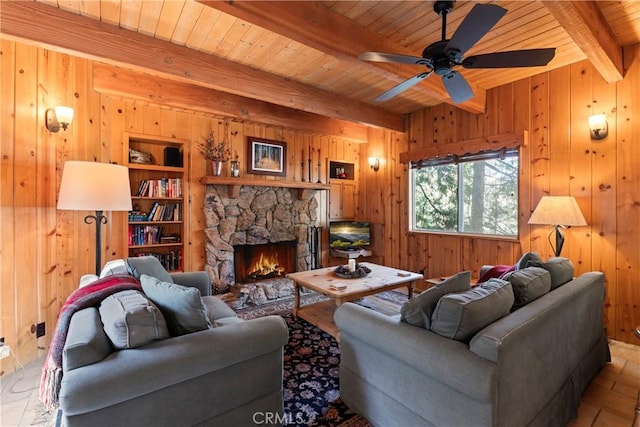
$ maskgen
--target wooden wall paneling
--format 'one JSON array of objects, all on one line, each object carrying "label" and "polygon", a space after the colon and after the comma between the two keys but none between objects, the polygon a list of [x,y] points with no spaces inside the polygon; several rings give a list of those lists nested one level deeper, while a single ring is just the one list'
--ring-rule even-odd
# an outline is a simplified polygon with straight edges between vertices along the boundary
[{"label": "wooden wall paneling", "polygon": [[592,113],[593,93],[593,82],[594,76],[597,72],[586,60],[570,66],[571,78],[571,120],[570,185],[570,195],[575,197],[587,223],[586,227],[575,227],[565,232],[566,240],[563,255],[569,257],[575,265],[575,274],[578,275],[591,270],[591,234],[592,230],[591,209],[591,201],[593,196],[592,175],[593,171],[592,158],[592,143],[588,129],[588,117]]},{"label": "wooden wall paneling", "polygon": [[459,135],[457,123],[456,107],[449,104],[444,104],[443,102],[442,107],[443,111],[442,120],[443,129],[441,129],[440,134],[444,136],[443,140],[442,142],[447,144],[450,143],[454,143],[460,140]]},{"label": "wooden wall paneling", "polygon": [[160,115],[160,108],[156,105],[145,104],[141,106],[142,112],[142,117],[143,121],[142,126],[141,133],[147,135],[161,135]]},{"label": "wooden wall paneling", "polygon": [[[188,159],[189,172],[183,190],[186,196],[185,201],[185,210],[189,213],[188,218],[185,217],[189,242],[184,247],[188,252],[185,257],[187,261],[185,268],[196,271],[205,269],[206,259],[205,244],[205,233],[206,223],[204,213],[204,207],[205,187],[198,182],[199,178],[210,173],[209,167],[196,148],[197,143],[203,143],[203,138],[208,135],[212,125],[211,119],[200,114],[189,115],[181,112],[177,117],[177,128],[189,130],[189,135],[186,139],[190,140],[190,147],[185,156],[185,163]],[[211,275],[218,270],[208,271],[212,279],[219,279]],[[241,142],[246,143],[246,139],[242,137]],[[238,135],[244,135],[243,129]]]},{"label": "wooden wall paneling", "polygon": [[[39,234],[37,252],[40,265],[37,265],[39,305],[38,320],[45,323],[47,329],[52,332],[56,321],[57,306],[56,261],[56,200],[57,186],[55,137],[48,132],[44,126],[40,126],[37,135],[37,163],[36,174],[40,182],[37,186],[37,218]],[[54,86],[55,82],[50,81],[51,72],[55,67],[55,55],[49,55],[46,50],[38,49],[38,99],[42,104],[39,109],[42,113],[52,103],[49,99],[49,88]],[[38,339],[38,349],[46,349],[52,334],[48,333]]]},{"label": "wooden wall paneling", "polygon": [[[3,302],[0,306],[0,336],[5,337],[5,342],[15,349],[17,348],[17,312],[16,295],[15,268],[18,263],[16,257],[16,230],[14,226],[15,215],[14,174],[15,165],[14,154],[15,118],[16,108],[15,80],[16,76],[15,61],[15,55],[16,43],[0,39],[0,93],[0,118],[1,122],[0,131],[0,298]],[[0,377],[6,372],[12,372],[15,368],[15,362],[13,358],[0,359]]]},{"label": "wooden wall paneling", "polygon": [[420,148],[424,146],[424,141],[426,137],[426,129],[425,116],[428,109],[423,109],[412,113],[408,115],[407,124],[408,122],[408,137],[410,149]]},{"label": "wooden wall paneling", "polygon": [[468,134],[468,139],[471,139],[483,136],[484,134],[484,114],[473,114],[467,113],[468,121],[467,121],[469,136]]},{"label": "wooden wall paneling", "polygon": [[[433,126],[432,133],[426,133],[427,137],[425,141],[426,145],[424,146],[429,146],[437,144],[446,144],[447,130],[447,122],[446,117],[445,104],[440,104],[430,109],[433,113],[432,120],[431,122]],[[425,119],[429,119],[429,115],[427,115]],[[427,136],[431,135],[431,138]]]},{"label": "wooden wall paneling", "polygon": [[606,112],[609,125],[609,136],[601,141],[592,141],[592,176],[591,237],[592,258],[590,270],[604,271],[607,290],[605,304],[605,324],[612,330],[616,330],[615,315],[616,304],[612,304],[617,293],[616,264],[615,254],[616,242],[616,212],[611,207],[616,206],[618,189],[616,180],[617,172],[616,167],[617,143],[616,85],[607,84],[599,74],[594,74],[593,83],[593,97],[592,112],[597,113],[601,111]]},{"label": "wooden wall paneling", "polygon": [[531,192],[531,150],[530,135],[531,123],[530,102],[531,96],[530,79],[527,78],[513,83],[514,97],[514,132],[524,132],[525,140],[519,151],[519,220],[519,232],[520,250],[518,256],[531,250],[531,231],[530,227],[527,223],[535,205],[532,205]]},{"label": "wooden wall paneling", "polygon": [[515,131],[514,124],[514,89],[512,84],[508,84],[498,87],[499,104],[497,113],[498,115],[498,130],[496,134],[506,133]]},{"label": "wooden wall paneling", "polygon": [[569,84],[571,77],[569,68],[565,67],[549,72],[549,92],[553,94],[549,100],[549,190],[551,195],[569,195],[569,172],[570,146],[570,130],[568,124],[571,118],[571,93]]},{"label": "wooden wall paneling", "polygon": [[[529,134],[530,140],[531,165],[530,180],[531,209],[534,210],[543,195],[549,195],[549,163],[548,108],[549,104],[548,79],[548,74],[542,74],[531,77],[531,130]],[[544,259],[553,254],[546,239],[549,231],[548,226],[531,226],[531,250],[539,252]]]},{"label": "wooden wall paneling", "polygon": [[406,198],[407,189],[406,182],[401,178],[406,175],[405,166],[399,162],[400,149],[406,149],[406,134],[391,132],[388,140],[389,154],[388,171],[389,193],[389,202],[387,219],[385,221],[385,234],[386,240],[385,247],[388,245],[392,250],[398,254],[396,258],[391,260],[389,265],[399,268],[406,268],[402,262],[402,250],[407,247],[401,243],[406,242],[403,237],[408,229],[402,225],[406,223],[402,218],[403,210],[400,206]]},{"label": "wooden wall paneling", "polygon": [[39,266],[37,250],[40,231],[37,226],[37,188],[38,178],[36,174],[37,166],[37,144],[34,135],[38,135],[38,106],[36,102],[22,102],[22,100],[37,100],[38,81],[37,83],[38,49],[20,44],[16,46],[16,60],[15,92],[17,108],[15,118],[15,144],[14,148],[15,162],[14,176],[16,184],[14,188],[15,196],[14,212],[15,210],[14,226],[16,233],[15,253],[16,259],[30,268],[19,268],[15,270],[14,279],[16,284],[31,284],[27,286],[16,286],[16,296],[18,336],[14,350],[19,360],[33,360],[37,355],[37,343],[34,335],[30,327],[38,322],[38,287],[33,285],[38,281],[37,270]]},{"label": "wooden wall paneling", "polygon": [[500,101],[499,96],[499,92],[497,88],[486,91],[486,106],[484,116],[483,127],[484,135],[495,135],[499,133],[498,128],[499,130],[499,105]]},{"label": "wooden wall paneling", "polygon": [[640,217],[638,210],[640,199],[640,168],[638,168],[640,132],[640,65],[640,44],[624,49],[624,62],[627,68],[625,80],[617,83],[617,160],[616,247],[617,291],[615,295],[616,315],[613,337],[628,342],[635,342],[632,331],[635,326],[640,325],[640,289],[638,282],[640,267],[640,247],[638,243],[638,230],[640,230]]},{"label": "wooden wall paneling", "polygon": [[[127,166],[128,162],[128,144],[125,140],[125,103],[120,99],[100,95],[100,137],[102,146],[108,149],[108,153],[105,157],[106,161],[114,162],[120,165]],[[128,214],[124,212],[111,212],[107,229],[103,229],[107,249],[103,253],[103,263],[116,259],[123,259],[128,257]]]},{"label": "wooden wall paneling", "polygon": [[462,270],[466,270],[471,271],[472,277],[479,278],[479,266],[483,265],[477,246],[478,239],[471,237],[462,239],[462,257],[461,262],[462,266]]},{"label": "wooden wall paneling", "polygon": [[173,109],[164,107],[161,107],[159,113],[160,113],[159,122],[159,126],[160,130],[159,134],[163,136],[177,138],[176,119],[177,112]]}]

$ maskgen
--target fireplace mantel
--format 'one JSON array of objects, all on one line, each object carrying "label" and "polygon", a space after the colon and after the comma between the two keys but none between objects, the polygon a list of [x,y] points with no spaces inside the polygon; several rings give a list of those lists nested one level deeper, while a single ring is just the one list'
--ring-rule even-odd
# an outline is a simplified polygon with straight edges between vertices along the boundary
[{"label": "fireplace mantel", "polygon": [[199,179],[200,184],[211,185],[227,185],[229,188],[229,196],[236,199],[239,195],[241,186],[253,186],[276,187],[288,188],[302,190],[298,193],[299,198],[305,198],[305,190],[330,190],[330,184],[307,182],[302,182],[283,180],[273,180],[253,178],[241,177],[236,178],[232,177],[209,176],[205,176]]}]

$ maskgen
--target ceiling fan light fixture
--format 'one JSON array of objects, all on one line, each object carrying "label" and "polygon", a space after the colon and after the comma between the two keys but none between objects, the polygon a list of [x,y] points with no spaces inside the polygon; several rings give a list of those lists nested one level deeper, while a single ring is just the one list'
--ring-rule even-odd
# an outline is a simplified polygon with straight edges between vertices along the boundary
[{"label": "ceiling fan light fixture", "polygon": [[441,39],[425,47],[421,57],[399,54],[376,52],[366,52],[360,55],[359,59],[381,62],[423,65],[429,69],[426,75],[422,73],[399,84],[376,98],[377,101],[385,101],[398,95],[416,84],[421,80],[433,73],[440,76],[447,92],[455,104],[473,98],[474,94],[464,77],[452,68],[460,65],[464,68],[507,68],[541,66],[547,65],[555,54],[555,48],[531,49],[475,55],[464,59],[464,54],[487,34],[508,11],[496,4],[476,4],[462,21],[450,39],[446,39],[446,16],[454,7],[456,1],[435,1],[433,10],[442,17]]}]

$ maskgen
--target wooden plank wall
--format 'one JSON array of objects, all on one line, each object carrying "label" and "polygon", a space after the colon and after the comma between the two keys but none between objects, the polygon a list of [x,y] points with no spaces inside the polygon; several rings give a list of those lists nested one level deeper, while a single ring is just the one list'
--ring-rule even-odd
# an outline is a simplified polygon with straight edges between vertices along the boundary
[{"label": "wooden plank wall", "polygon": [[[612,338],[631,343],[637,342],[632,331],[640,322],[640,236],[640,44],[625,49],[626,74],[624,81],[608,85],[589,62],[582,62],[487,91],[487,109],[484,115],[474,115],[445,104],[415,112],[410,115],[407,141],[388,132],[375,130],[361,158],[359,213],[382,228],[384,260],[387,264],[415,271],[423,270],[427,277],[437,277],[468,269],[477,277],[479,268],[484,264],[511,264],[528,250],[538,251],[546,258],[553,255],[547,239],[550,228],[542,226],[528,226],[527,221],[542,195],[573,195],[577,200],[589,226],[566,229],[567,240],[562,254],[573,261],[577,275],[592,270],[604,271],[607,279],[606,315],[608,332]],[[399,152],[501,133],[528,131],[528,145],[521,148],[519,227],[519,240],[506,240],[421,233],[408,233],[407,172],[396,160]],[[609,126],[609,136],[601,141],[590,140],[587,117],[597,113],[606,113]],[[378,173],[371,172],[364,163],[369,155],[383,156],[382,165]]]},{"label": "wooden plank wall", "polygon": [[[239,157],[242,176],[246,170],[246,136],[255,136],[287,142],[287,178],[262,177],[266,180],[277,179],[301,181],[302,151],[313,151],[313,181],[318,179],[318,149],[321,155],[320,180],[327,183],[327,158],[358,160],[361,145],[348,140],[255,123],[234,121],[204,113],[101,94],[93,89],[91,61],[15,42],[0,39],[0,60],[1,86],[0,109],[2,122],[0,146],[0,334],[11,347],[23,365],[44,354],[49,344],[60,308],[70,293],[77,288],[81,275],[94,273],[94,227],[83,222],[84,212],[60,211],[56,210],[57,194],[64,164],[68,160],[84,160],[125,164],[127,156],[124,133],[129,132],[151,136],[174,137],[190,141],[189,157],[185,159],[189,172],[184,189],[189,196],[185,253],[185,270],[202,270],[205,262],[203,202],[205,189],[197,180],[206,174],[206,163],[192,146],[214,130],[217,137],[224,135],[226,122],[232,149]],[[127,257],[126,213],[106,213],[109,222],[103,228],[103,261]],[[45,109],[57,105],[69,105],[75,109],[75,118],[66,132],[49,133],[44,126]],[[16,368],[13,356],[0,361],[0,376]],[[43,338],[35,339],[35,324],[46,321],[47,333]],[[324,190],[316,193],[321,212],[326,212],[327,196]],[[326,218],[319,214],[318,224],[326,227]],[[308,166],[305,158],[305,181]]]}]

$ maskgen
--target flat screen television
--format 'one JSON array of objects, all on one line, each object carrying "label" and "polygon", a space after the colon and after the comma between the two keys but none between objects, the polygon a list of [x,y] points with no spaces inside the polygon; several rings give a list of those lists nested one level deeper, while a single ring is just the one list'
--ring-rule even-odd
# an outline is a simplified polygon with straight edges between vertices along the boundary
[{"label": "flat screen television", "polygon": [[329,223],[329,244],[331,249],[355,250],[370,246],[371,242],[371,231],[369,222],[339,221]]}]

